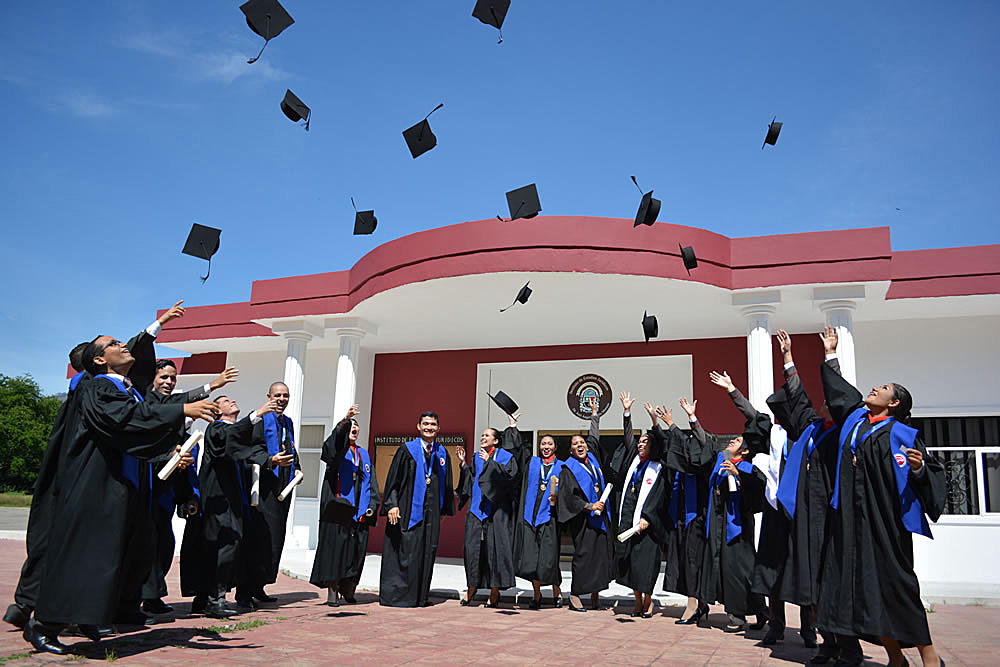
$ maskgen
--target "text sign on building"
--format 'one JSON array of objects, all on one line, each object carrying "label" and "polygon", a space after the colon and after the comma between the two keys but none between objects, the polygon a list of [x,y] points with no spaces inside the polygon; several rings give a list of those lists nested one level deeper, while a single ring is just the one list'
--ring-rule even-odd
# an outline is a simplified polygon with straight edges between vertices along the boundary
[{"label": "text sign on building", "polygon": [[[375,446],[390,446],[388,445],[400,446],[418,437],[415,433],[406,435],[376,435],[373,440]],[[445,435],[436,437],[435,441],[445,446],[465,446],[465,437],[461,435]]]}]

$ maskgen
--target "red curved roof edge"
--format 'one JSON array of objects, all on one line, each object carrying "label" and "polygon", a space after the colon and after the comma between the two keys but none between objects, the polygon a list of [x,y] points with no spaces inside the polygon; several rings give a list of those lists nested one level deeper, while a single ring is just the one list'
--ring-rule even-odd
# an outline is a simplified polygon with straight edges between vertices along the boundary
[{"label": "red curved roof edge", "polygon": [[[507,271],[549,271],[644,275],[700,282],[732,290],[815,283],[892,281],[888,298],[905,298],[1000,293],[1000,245],[892,252],[888,227],[730,238],[706,230],[666,223],[634,228],[631,220],[580,216],[542,216],[534,219],[500,223],[493,219],[455,224],[412,234],[384,243],[366,254],[350,270],[254,281],[249,302],[187,308],[186,316],[161,333],[161,342],[229,337],[273,335],[268,328],[252,323],[254,319],[303,316],[348,312],[362,300],[395,287],[433,279]],[[679,258],[679,245],[694,246],[700,265],[689,277]]]}]

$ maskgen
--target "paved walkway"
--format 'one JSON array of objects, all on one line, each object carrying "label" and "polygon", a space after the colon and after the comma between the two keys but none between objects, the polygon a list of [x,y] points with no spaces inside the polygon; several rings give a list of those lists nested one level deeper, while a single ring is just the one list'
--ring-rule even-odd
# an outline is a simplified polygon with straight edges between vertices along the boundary
[{"label": "paved walkway", "polygon": [[0,507],[0,531],[22,531],[26,530],[29,512],[29,507]]},{"label": "paved walkway", "polygon": [[[509,604],[498,610],[460,607],[455,600],[438,599],[427,609],[396,609],[380,607],[373,593],[358,594],[359,605],[331,608],[322,603],[326,594],[302,581],[284,576],[268,590],[279,598],[275,605],[225,622],[189,615],[190,601],[168,596],[176,611],[144,629],[122,634],[98,644],[70,637],[63,639],[76,648],[77,655],[64,657],[32,654],[18,631],[0,629],[0,664],[32,664],[113,659],[126,664],[149,665],[202,663],[308,665],[349,664],[393,665],[407,663],[452,664],[577,664],[762,665],[804,664],[814,652],[803,648],[791,627],[783,643],[772,649],[759,645],[761,634],[729,635],[719,629],[726,621],[720,607],[714,607],[709,629],[673,624],[681,609],[667,606],[651,620],[629,618],[630,605],[583,614],[545,607],[540,612]],[[997,665],[1000,645],[995,628],[1000,626],[1000,608],[939,606],[929,617],[937,647],[949,665]],[[0,601],[10,601],[23,555],[23,542],[0,539]],[[864,645],[874,664],[885,664],[884,653],[878,646]],[[168,578],[169,590],[178,591],[176,564]],[[915,650],[906,651],[911,665],[921,664]],[[798,618],[797,612],[789,609],[789,622]]]}]

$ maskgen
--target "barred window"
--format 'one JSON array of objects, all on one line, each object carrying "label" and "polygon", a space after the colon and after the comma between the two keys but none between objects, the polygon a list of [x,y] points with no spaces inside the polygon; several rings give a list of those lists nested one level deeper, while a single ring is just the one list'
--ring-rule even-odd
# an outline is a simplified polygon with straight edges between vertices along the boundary
[{"label": "barred window", "polygon": [[996,416],[980,417],[938,417],[912,418],[912,424],[918,431],[929,451],[944,464],[948,492],[944,514],[974,516],[1000,512],[1000,417]]}]

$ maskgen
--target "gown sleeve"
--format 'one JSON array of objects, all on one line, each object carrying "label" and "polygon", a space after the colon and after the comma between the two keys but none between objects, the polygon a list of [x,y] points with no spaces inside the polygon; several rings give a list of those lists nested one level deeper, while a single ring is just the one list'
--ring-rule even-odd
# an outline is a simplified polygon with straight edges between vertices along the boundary
[{"label": "gown sleeve", "polygon": [[587,507],[588,503],[573,474],[565,465],[560,471],[557,498],[557,519],[560,524],[568,522],[583,512],[588,512]]},{"label": "gown sleeve", "polygon": [[766,403],[773,414],[777,423],[788,433],[789,440],[793,442],[799,438],[803,431],[819,416],[805,392],[796,368],[792,367],[784,369],[785,384],[766,399]]},{"label": "gown sleeve", "polygon": [[154,402],[138,402],[122,392],[109,382],[96,379],[83,387],[79,387],[81,413],[85,426],[114,450],[143,459],[149,459],[170,451],[175,447],[178,432],[184,420],[183,407],[179,404],[169,404]]},{"label": "gown sleeve", "polygon": [[923,510],[932,521],[937,522],[944,510],[947,494],[947,483],[944,467],[941,461],[928,451],[919,436],[914,443],[914,447],[923,453],[924,467],[920,473],[909,472],[910,483],[920,501]]},{"label": "gown sleeve", "polygon": [[839,364],[835,369],[831,364],[836,359],[822,363],[820,372],[826,401],[832,417],[838,425],[842,425],[846,419],[852,412],[863,404],[863,396],[858,390],[839,374]]},{"label": "gown sleeve", "polygon": [[369,516],[363,516],[362,519],[366,525],[371,526],[377,525],[377,518],[379,514],[379,507],[381,500],[381,496],[378,482],[375,467],[371,465],[370,488],[370,497],[368,509],[372,514]]},{"label": "gown sleeve", "polygon": [[387,515],[389,510],[400,506],[400,488],[405,470],[405,466],[402,459],[406,455],[404,451],[404,447],[400,446],[397,450],[394,456],[387,475],[382,500],[381,515]]},{"label": "gown sleeve", "polygon": [[151,393],[151,389],[156,373],[155,338],[149,334],[146,330],[142,330],[135,336],[128,341],[126,345],[134,360],[133,364],[128,373],[128,378],[138,390],[142,393],[144,398]]},{"label": "gown sleeve", "polygon": [[321,460],[329,466],[335,465],[339,459],[343,457],[349,446],[349,436],[352,424],[351,420],[345,419],[339,422],[324,442],[321,453]]},{"label": "gown sleeve", "polygon": [[475,480],[474,459],[471,464],[469,463],[460,464],[458,485],[456,491],[458,498],[458,510],[462,510],[471,497],[473,492],[473,487]]},{"label": "gown sleeve", "polygon": [[445,456],[445,489],[443,503],[443,508],[441,512],[441,516],[451,516],[456,514],[454,487],[453,484],[453,475],[450,456]]},{"label": "gown sleeve", "polygon": [[500,464],[494,455],[485,465],[479,481],[482,495],[495,504],[499,504],[514,495],[514,485],[518,472],[517,458],[512,456],[506,464]]}]

